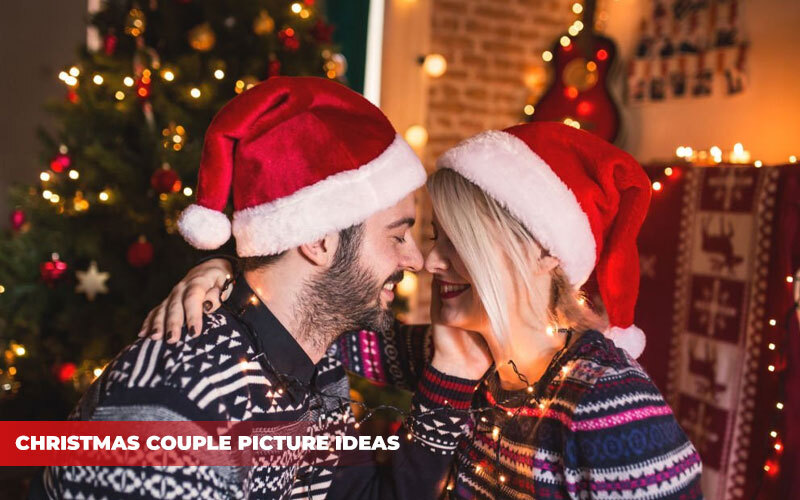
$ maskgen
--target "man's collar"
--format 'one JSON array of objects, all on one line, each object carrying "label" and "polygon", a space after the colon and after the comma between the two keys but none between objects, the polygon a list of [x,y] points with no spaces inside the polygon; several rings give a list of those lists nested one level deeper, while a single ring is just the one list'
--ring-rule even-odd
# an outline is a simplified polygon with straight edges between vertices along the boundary
[{"label": "man's collar", "polygon": [[310,385],[315,369],[315,365],[295,339],[253,291],[241,273],[234,281],[231,294],[225,304],[253,329],[262,350],[272,366],[279,374],[286,375],[296,378],[306,386]]}]

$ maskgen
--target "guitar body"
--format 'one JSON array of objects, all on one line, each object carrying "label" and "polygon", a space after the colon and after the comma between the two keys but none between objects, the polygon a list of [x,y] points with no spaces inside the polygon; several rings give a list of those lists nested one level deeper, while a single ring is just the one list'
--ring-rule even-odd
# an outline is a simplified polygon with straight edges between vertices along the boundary
[{"label": "guitar body", "polygon": [[620,113],[608,89],[608,79],[610,70],[617,56],[617,49],[615,43],[607,37],[588,32],[581,37],[572,39],[570,44],[564,48],[558,41],[551,51],[553,55],[551,66],[554,76],[552,83],[534,108],[534,114],[530,117],[530,121],[555,121],[571,123],[577,122],[581,128],[595,134],[609,142],[613,142],[619,133],[620,125]]}]

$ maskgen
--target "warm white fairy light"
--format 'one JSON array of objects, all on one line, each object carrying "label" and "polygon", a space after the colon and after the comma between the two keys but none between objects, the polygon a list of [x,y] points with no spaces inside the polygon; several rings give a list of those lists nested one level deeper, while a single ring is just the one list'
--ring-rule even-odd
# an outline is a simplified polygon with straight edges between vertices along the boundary
[{"label": "warm white fairy light", "polygon": [[581,14],[583,11],[583,7],[579,2],[578,4],[577,2],[572,5],[572,9],[573,13],[577,14]]},{"label": "warm white fairy light", "polygon": [[775,366],[773,365],[769,365],[768,367],[768,371],[773,372],[775,371]]},{"label": "warm white fairy light", "polygon": [[64,82],[68,85],[71,86],[73,86],[77,85],[78,81],[76,78],[68,75],[64,78]]},{"label": "warm white fairy light", "polygon": [[432,54],[425,55],[422,65],[426,74],[434,78],[442,76],[447,71],[447,60],[443,55],[436,53]]},{"label": "warm white fairy light", "polygon": [[768,349],[770,350],[774,350],[776,349],[776,345],[773,343],[769,343],[768,345]]},{"label": "warm white fairy light", "polygon": [[129,76],[128,76],[123,79],[123,84],[128,87],[132,87],[133,86],[135,82],[133,78]]},{"label": "warm white fairy light", "polygon": [[51,177],[49,173],[47,172],[42,172],[40,175],[40,180],[44,182],[48,182],[49,181]]},{"label": "warm white fairy light", "polygon": [[291,9],[293,13],[298,14],[303,10],[303,8],[301,4],[296,2],[291,5]]},{"label": "warm white fairy light", "polygon": [[222,80],[225,76],[224,70],[218,69],[214,71],[214,77],[219,80]]},{"label": "warm white fairy light", "polygon": [[20,345],[17,345],[14,350],[15,354],[20,357],[25,355],[26,354],[26,350],[24,346]]},{"label": "warm white fairy light", "polygon": [[93,373],[95,377],[99,377],[102,373],[103,370],[100,368],[95,368],[93,371]]},{"label": "warm white fairy light", "polygon": [[78,77],[80,74],[80,69],[74,66],[70,68],[69,73],[72,77]]},{"label": "warm white fairy light", "polygon": [[50,202],[54,204],[58,203],[60,200],[60,196],[57,194],[52,194],[50,198],[49,199]]},{"label": "warm white fairy light", "polygon": [[755,168],[761,168],[763,164],[762,161],[758,160],[757,159],[754,163]]},{"label": "warm white fairy light", "polygon": [[791,284],[792,282],[793,284],[794,280],[793,276],[786,276],[785,281],[786,279],[786,282]]},{"label": "warm white fairy light", "polygon": [[201,92],[199,88],[195,87],[191,89],[190,92],[191,97],[195,98],[196,99],[200,97],[201,96]]},{"label": "warm white fairy light", "polygon": [[170,82],[174,81],[175,77],[175,75],[173,71],[167,69],[162,72],[162,76],[164,80]]},{"label": "warm white fairy light", "polygon": [[770,436],[773,438],[777,438],[778,434],[777,432],[773,430],[773,431],[770,432]]},{"label": "warm white fairy light", "polygon": [[776,407],[778,410],[782,410],[784,408],[784,404],[782,402],[778,402],[777,404],[776,402]]},{"label": "warm white fairy light", "polygon": [[533,105],[529,104],[527,104],[524,108],[523,110],[526,115],[529,116],[533,115],[535,111],[535,107]]},{"label": "warm white fairy light", "polygon": [[662,190],[663,188],[662,182],[656,181],[652,183],[652,189],[657,192]]},{"label": "warm white fairy light", "polygon": [[553,58],[553,54],[551,51],[547,50],[542,53],[542,59],[546,62],[550,62]]},{"label": "warm white fairy light", "polygon": [[499,438],[500,429],[496,426],[494,428],[493,426],[492,435],[493,439],[496,440]]},{"label": "warm white fairy light", "polygon": [[110,198],[110,196],[108,192],[104,190],[105,191],[100,192],[98,196],[99,200],[105,202],[109,200]]},{"label": "warm white fairy light", "polygon": [[769,321],[769,325],[772,326],[776,326],[777,322],[775,319],[770,319]]},{"label": "warm white fairy light", "polygon": [[187,186],[183,190],[183,194],[188,197],[192,195],[193,193],[193,192],[192,188]]},{"label": "warm white fairy light", "polygon": [[722,149],[717,146],[712,146],[709,151],[709,153],[712,157],[713,159],[716,163],[720,163],[722,160]]},{"label": "warm white fairy light", "polygon": [[115,94],[115,98],[120,101],[124,100],[125,96],[125,93],[121,91],[117,91]]},{"label": "warm white fairy light", "polygon": [[49,200],[53,195],[52,191],[48,190],[44,190],[42,193],[43,198],[47,200]]},{"label": "warm white fairy light", "polygon": [[580,31],[575,25],[573,25],[569,27],[568,30],[569,35],[573,36],[577,36]]},{"label": "warm white fairy light", "polygon": [[571,41],[569,37],[565,35],[560,38],[560,42],[561,46],[566,47],[570,45],[571,43]]},{"label": "warm white fairy light", "polygon": [[104,78],[99,74],[95,74],[93,77],[92,81],[97,85],[102,85],[104,81]]},{"label": "warm white fairy light", "polygon": [[789,158],[790,163],[796,163],[797,161],[797,156],[793,155],[792,154]]}]

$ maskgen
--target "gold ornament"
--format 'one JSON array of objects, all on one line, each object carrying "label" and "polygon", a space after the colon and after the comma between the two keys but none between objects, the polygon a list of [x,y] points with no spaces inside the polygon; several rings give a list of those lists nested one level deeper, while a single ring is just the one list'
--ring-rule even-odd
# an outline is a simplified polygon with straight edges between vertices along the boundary
[{"label": "gold ornament", "polygon": [[253,25],[253,30],[255,34],[262,36],[270,34],[274,31],[275,25],[275,21],[269,14],[266,10],[261,10],[254,20]]},{"label": "gold ornament", "polygon": [[140,37],[145,31],[145,16],[143,11],[137,8],[135,8],[130,10],[127,16],[125,26],[125,33],[134,37]]},{"label": "gold ornament", "polygon": [[216,36],[208,23],[204,23],[191,29],[188,34],[189,45],[194,49],[201,52],[206,52],[212,49],[216,42]]}]

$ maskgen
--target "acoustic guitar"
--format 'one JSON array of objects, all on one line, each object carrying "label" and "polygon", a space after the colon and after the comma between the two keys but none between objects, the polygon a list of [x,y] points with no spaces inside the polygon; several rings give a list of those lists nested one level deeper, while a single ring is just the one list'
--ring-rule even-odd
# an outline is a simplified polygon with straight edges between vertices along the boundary
[{"label": "acoustic guitar", "polygon": [[610,142],[614,141],[619,133],[620,123],[619,111],[608,89],[607,83],[610,71],[617,55],[617,48],[612,40],[594,31],[596,0],[585,0],[583,6],[583,18],[584,28],[575,36],[565,34],[555,41],[550,52],[552,59],[550,64],[554,78],[546,91],[534,108],[534,113],[529,117],[529,121],[560,121],[587,130]]}]

